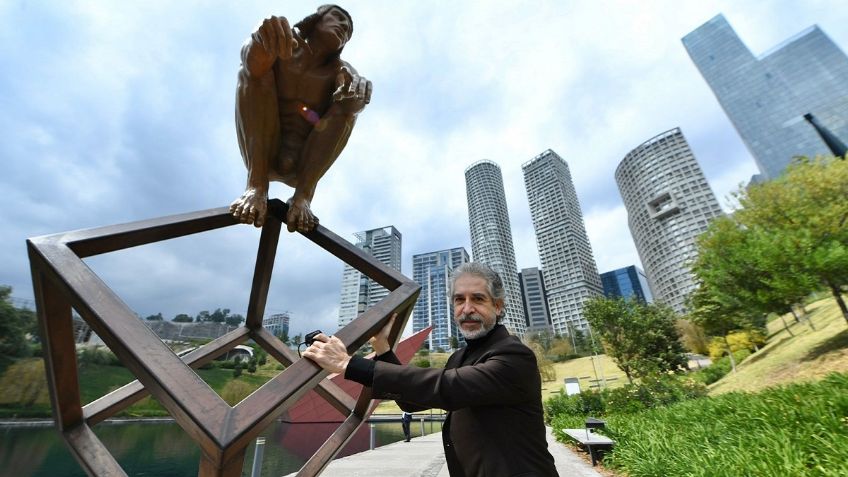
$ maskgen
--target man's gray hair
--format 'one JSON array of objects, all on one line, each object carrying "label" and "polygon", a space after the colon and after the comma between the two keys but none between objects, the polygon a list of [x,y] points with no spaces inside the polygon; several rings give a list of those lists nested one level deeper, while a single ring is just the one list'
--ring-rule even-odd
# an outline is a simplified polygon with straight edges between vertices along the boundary
[{"label": "man's gray hair", "polygon": [[468,262],[461,265],[454,270],[451,276],[450,289],[450,295],[453,296],[455,289],[455,281],[462,275],[468,274],[480,277],[486,281],[487,290],[489,294],[495,302],[500,300],[504,305],[501,313],[498,317],[498,322],[505,316],[506,310],[505,304],[506,300],[506,296],[503,282],[499,274],[486,264],[479,262]]}]

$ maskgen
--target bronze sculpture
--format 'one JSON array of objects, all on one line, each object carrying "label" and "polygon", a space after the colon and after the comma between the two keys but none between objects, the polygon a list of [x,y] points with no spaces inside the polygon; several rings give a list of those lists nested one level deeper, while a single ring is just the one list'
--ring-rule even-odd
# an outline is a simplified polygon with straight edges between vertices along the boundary
[{"label": "bronze sculpture", "polygon": [[351,16],[343,9],[335,5],[324,5],[291,28],[285,17],[272,16],[264,20],[242,48],[242,65],[239,72],[236,99],[236,126],[240,150],[248,171],[246,191],[229,206],[231,214],[241,222],[262,227],[267,211],[269,180],[280,181],[296,189],[288,201],[287,226],[289,231],[309,232],[317,225],[318,219],[312,212],[310,206],[318,182],[337,158],[346,144],[358,115],[370,101],[372,83],[360,76],[352,66],[340,58],[340,53],[352,34],[353,26]]}]

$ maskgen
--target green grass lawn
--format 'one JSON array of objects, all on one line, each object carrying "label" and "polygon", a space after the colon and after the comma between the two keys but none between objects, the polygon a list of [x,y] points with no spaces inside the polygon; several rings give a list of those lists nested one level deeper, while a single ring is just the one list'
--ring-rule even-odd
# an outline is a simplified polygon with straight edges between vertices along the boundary
[{"label": "green grass lawn", "polygon": [[833,372],[848,372],[848,327],[833,298],[826,298],[807,306],[808,316],[817,330],[813,331],[806,322],[795,323],[791,315],[786,319],[793,336],[783,329],[783,324],[779,318],[768,323],[770,339],[766,345],[737,366],[737,373],[731,373],[710,386],[710,394],[715,395],[732,391],[755,391],[780,384],[818,380]]}]

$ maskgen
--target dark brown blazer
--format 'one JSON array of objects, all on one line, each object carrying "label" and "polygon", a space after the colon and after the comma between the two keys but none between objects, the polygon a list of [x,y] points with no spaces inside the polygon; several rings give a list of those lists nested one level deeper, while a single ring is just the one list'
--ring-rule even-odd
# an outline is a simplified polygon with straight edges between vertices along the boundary
[{"label": "dark brown blazer", "polygon": [[497,325],[488,335],[477,340],[469,340],[468,346],[452,354],[443,370],[398,365],[380,360],[375,363],[372,389],[375,398],[396,400],[402,409],[412,412],[436,407],[447,410],[448,414],[443,430],[446,460],[452,477],[531,477],[557,476],[553,458],[547,449],[541,399],[541,382],[535,355],[518,338],[510,335],[505,327]]}]

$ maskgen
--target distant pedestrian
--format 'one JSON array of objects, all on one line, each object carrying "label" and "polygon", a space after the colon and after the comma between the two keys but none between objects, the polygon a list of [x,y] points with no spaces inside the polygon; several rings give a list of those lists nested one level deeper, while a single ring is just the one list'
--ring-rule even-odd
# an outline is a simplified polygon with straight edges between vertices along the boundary
[{"label": "distant pedestrian", "polygon": [[410,442],[411,438],[410,426],[412,418],[412,414],[404,411],[402,415],[402,425],[403,431],[405,438],[405,442]]}]

